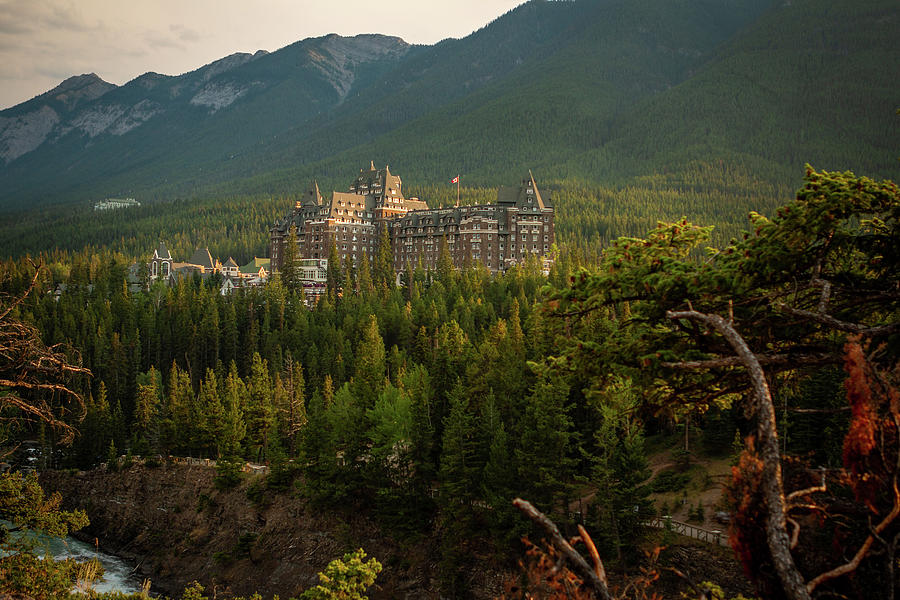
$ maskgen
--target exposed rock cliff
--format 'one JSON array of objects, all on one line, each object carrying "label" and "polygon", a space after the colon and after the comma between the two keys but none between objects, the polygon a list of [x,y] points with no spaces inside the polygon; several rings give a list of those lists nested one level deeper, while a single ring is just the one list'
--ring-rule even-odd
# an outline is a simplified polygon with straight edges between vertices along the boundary
[{"label": "exposed rock cliff", "polygon": [[[286,599],[317,583],[317,574],[333,559],[360,546],[385,566],[369,596],[374,600],[393,598],[438,599],[436,572],[429,540],[413,542],[395,539],[359,513],[348,511],[318,511],[291,494],[268,494],[269,503],[254,505],[246,496],[251,479],[235,490],[218,491],[213,484],[214,469],[198,466],[170,465],[157,468],[134,467],[120,474],[97,470],[83,473],[47,472],[40,477],[46,489],[61,491],[68,505],[86,508],[92,523],[85,533],[98,538],[103,549],[137,562],[141,573],[166,593],[177,594],[192,580],[198,580],[211,591],[214,585],[220,598],[225,593],[247,595],[258,590],[266,599],[276,593]],[[482,592],[472,597],[491,598],[499,593],[496,574],[473,573],[473,586]]]}]

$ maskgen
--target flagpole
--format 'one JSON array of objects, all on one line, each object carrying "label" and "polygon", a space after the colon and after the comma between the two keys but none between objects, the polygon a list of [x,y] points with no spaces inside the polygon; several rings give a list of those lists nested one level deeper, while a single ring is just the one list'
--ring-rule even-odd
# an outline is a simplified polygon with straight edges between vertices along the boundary
[{"label": "flagpole", "polygon": [[460,184],[459,175],[457,175],[457,201],[456,206],[459,207],[460,197]]}]

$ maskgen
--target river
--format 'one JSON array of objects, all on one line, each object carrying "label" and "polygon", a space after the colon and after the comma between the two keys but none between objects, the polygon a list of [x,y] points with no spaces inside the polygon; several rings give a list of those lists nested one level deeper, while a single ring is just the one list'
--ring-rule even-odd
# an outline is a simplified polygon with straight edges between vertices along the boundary
[{"label": "river", "polygon": [[106,592],[117,591],[125,593],[139,592],[141,588],[141,581],[132,574],[134,567],[120,558],[99,551],[92,545],[70,537],[62,538],[30,534],[36,542],[38,552],[44,549],[57,559],[72,558],[80,561],[84,561],[96,558],[100,561],[104,569],[104,574],[102,580],[95,582],[92,587],[99,592]]}]

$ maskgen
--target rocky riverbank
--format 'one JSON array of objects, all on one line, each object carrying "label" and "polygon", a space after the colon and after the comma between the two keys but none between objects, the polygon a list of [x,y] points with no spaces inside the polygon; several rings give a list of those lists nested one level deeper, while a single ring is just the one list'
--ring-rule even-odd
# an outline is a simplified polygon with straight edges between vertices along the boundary
[{"label": "rocky riverbank", "polygon": [[[68,507],[83,507],[92,521],[85,534],[98,539],[105,550],[134,562],[142,576],[151,579],[155,588],[177,596],[190,581],[197,580],[210,591],[215,587],[217,595],[248,595],[257,591],[267,598],[277,594],[286,599],[317,583],[317,574],[333,559],[360,546],[385,566],[370,594],[372,600],[394,598],[439,599],[433,540],[411,543],[393,538],[363,515],[348,511],[316,511],[304,500],[288,494],[269,494],[257,505],[247,499],[247,486],[260,476],[252,476],[233,490],[217,490],[213,484],[214,470],[205,466],[169,465],[157,467],[133,466],[125,471],[46,472],[40,477],[45,489],[61,491]],[[501,573],[473,573],[472,587],[479,598],[491,598],[500,593]]]}]

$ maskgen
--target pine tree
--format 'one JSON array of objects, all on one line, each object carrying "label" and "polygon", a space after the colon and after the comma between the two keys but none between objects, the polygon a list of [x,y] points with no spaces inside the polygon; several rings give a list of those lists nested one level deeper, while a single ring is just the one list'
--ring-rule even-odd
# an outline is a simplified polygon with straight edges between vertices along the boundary
[{"label": "pine tree", "polygon": [[344,283],[344,277],[341,265],[340,257],[338,253],[336,240],[333,240],[329,246],[328,261],[326,277],[326,287],[328,295],[335,301],[339,298],[343,291]]},{"label": "pine tree", "polygon": [[446,236],[442,236],[439,248],[439,253],[437,267],[437,272],[438,280],[442,282],[444,285],[448,285],[452,282],[453,272],[453,263],[448,248]]},{"label": "pine tree", "polygon": [[616,378],[597,395],[597,409],[600,414],[600,425],[595,432],[592,473],[592,478],[597,487],[596,502],[599,512],[596,527],[597,541],[621,560],[627,551],[636,549],[635,541],[641,539],[644,521],[652,515],[652,506],[649,500],[649,490],[645,483],[651,475],[644,451],[642,430],[630,414],[636,399],[630,380]]},{"label": "pine tree", "polygon": [[439,504],[440,508],[440,528],[443,540],[441,549],[440,574],[443,592],[458,597],[465,597],[467,590],[464,563],[471,558],[471,532],[476,529],[474,505],[481,482],[481,474],[485,463],[479,462],[481,441],[476,423],[476,415],[470,406],[468,394],[461,382],[456,383],[449,395],[450,412],[445,421],[439,476],[440,486]]},{"label": "pine tree", "polygon": [[254,459],[258,462],[268,459],[270,440],[274,427],[273,386],[269,375],[267,362],[260,357],[259,353],[254,353],[252,360],[250,377],[248,385],[249,399],[244,415],[247,427],[247,441],[253,452]]},{"label": "pine tree", "polygon": [[365,252],[363,252],[359,265],[358,274],[358,287],[360,295],[367,297],[374,293],[374,285],[371,273],[370,261]]},{"label": "pine tree", "polygon": [[224,437],[226,422],[225,408],[222,403],[220,396],[218,382],[215,373],[212,369],[207,369],[205,378],[201,385],[197,403],[197,413],[199,418],[197,439],[196,446],[203,454],[217,458],[222,456],[222,441]]},{"label": "pine tree", "polygon": [[289,353],[285,361],[285,373],[284,384],[287,402],[283,409],[285,413],[284,417],[286,424],[286,434],[290,456],[296,456],[298,436],[308,422],[305,398],[305,384],[302,365],[298,362],[293,361]]},{"label": "pine tree", "polygon": [[241,452],[241,447],[246,435],[246,427],[244,419],[244,411],[249,402],[249,396],[245,384],[238,375],[236,363],[232,361],[223,387],[224,397],[224,411],[225,415],[222,439],[219,446],[219,452],[222,457],[230,458],[239,456]]},{"label": "pine tree", "polygon": [[567,411],[569,388],[560,378],[541,378],[527,399],[523,416],[520,424],[519,443],[515,452],[519,479],[530,501],[545,512],[551,512],[560,507],[562,501],[567,499],[575,462],[571,459],[572,449],[572,422]]},{"label": "pine tree", "polygon": [[137,395],[133,425],[135,436],[152,454],[158,454],[160,450],[159,445],[160,425],[159,420],[162,407],[162,380],[159,372],[152,365],[149,371],[138,376],[137,381]]},{"label": "pine tree", "polygon": [[327,414],[326,403],[321,391],[317,391],[310,399],[307,412],[308,418],[308,426],[303,429],[300,436],[300,446],[303,459],[301,463],[304,475],[303,486],[304,493],[314,500],[331,504],[332,499],[330,484],[333,480],[337,468],[336,459],[336,452]]},{"label": "pine tree", "polygon": [[297,266],[297,262],[300,256],[296,224],[291,224],[288,235],[285,241],[280,272],[281,283],[288,293],[298,293],[302,287]]},{"label": "pine tree", "polygon": [[409,501],[412,505],[415,515],[420,521],[428,518],[433,510],[433,503],[430,498],[430,490],[437,476],[435,427],[432,421],[432,406],[434,394],[427,369],[421,365],[416,365],[401,375],[400,385],[404,394],[410,398],[411,425],[409,455],[412,471],[410,484],[411,494]]},{"label": "pine tree", "polygon": [[379,332],[378,322],[374,314],[370,316],[366,325],[356,353],[357,355],[352,390],[364,409],[371,408],[385,384],[386,373],[385,352],[384,342]]},{"label": "pine tree", "polygon": [[189,452],[193,423],[192,419],[194,398],[189,375],[173,362],[169,377],[169,384],[162,413],[161,430],[161,443],[163,450],[167,453],[177,453],[184,454]]},{"label": "pine tree", "polygon": [[482,476],[482,495],[492,509],[488,516],[495,536],[507,543],[513,543],[521,538],[524,533],[523,523],[512,503],[515,497],[528,495],[522,489],[514,454],[511,448],[511,442],[493,396],[491,393],[484,404],[481,419],[481,427],[486,446],[486,462]]},{"label": "pine tree", "polygon": [[396,275],[393,266],[393,253],[388,228],[385,226],[381,228],[374,262],[373,277],[373,281],[376,287],[386,291],[391,290],[395,287]]}]

